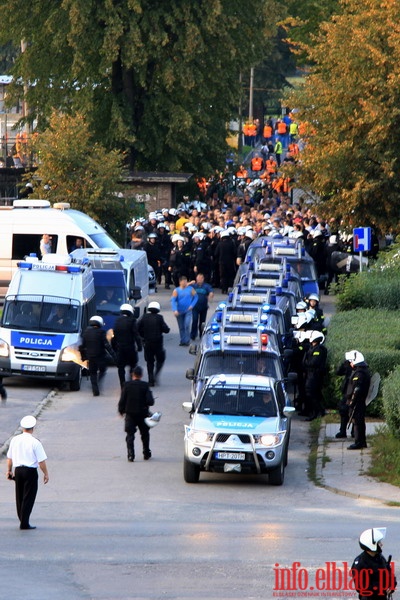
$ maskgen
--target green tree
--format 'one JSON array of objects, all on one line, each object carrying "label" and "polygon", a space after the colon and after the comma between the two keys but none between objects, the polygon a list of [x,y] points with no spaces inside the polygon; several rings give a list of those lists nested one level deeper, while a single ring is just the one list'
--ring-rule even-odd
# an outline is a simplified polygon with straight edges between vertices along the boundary
[{"label": "green tree", "polygon": [[36,137],[33,147],[38,156],[38,166],[35,176],[38,182],[37,191],[40,196],[54,202],[69,202],[72,208],[83,211],[107,228],[120,242],[124,241],[125,225],[129,215],[127,206],[123,198],[117,195],[121,176],[122,157],[117,150],[108,151],[100,144],[92,141],[87,123],[82,115],[68,116],[54,112],[51,116],[49,126],[46,131]]},{"label": "green tree", "polygon": [[127,151],[130,167],[155,170],[186,170],[204,172],[224,164],[226,147],[226,124],[237,112],[239,93],[239,74],[241,70],[262,60],[269,42],[275,31],[275,14],[282,11],[276,0],[185,0],[68,0],[37,0],[33,3],[4,4],[0,9],[0,40],[6,41],[20,36],[26,41],[26,49],[17,60],[13,71],[15,75],[14,92],[21,95],[23,83],[28,81],[36,83],[28,88],[27,97],[32,119],[37,118],[40,127],[44,127],[52,108],[81,111],[90,118],[90,127],[106,145]]},{"label": "green tree", "polygon": [[372,224],[384,228],[398,225],[400,190],[400,29],[396,25],[400,11],[400,0],[370,0],[360,3],[356,0],[341,0],[342,13],[323,25],[315,45],[307,48],[310,61],[314,66],[303,87],[290,96],[289,105],[299,109],[299,119],[308,124],[307,144],[302,156],[300,171],[300,183],[318,193],[322,197],[321,210],[331,214],[341,215],[350,227]]}]

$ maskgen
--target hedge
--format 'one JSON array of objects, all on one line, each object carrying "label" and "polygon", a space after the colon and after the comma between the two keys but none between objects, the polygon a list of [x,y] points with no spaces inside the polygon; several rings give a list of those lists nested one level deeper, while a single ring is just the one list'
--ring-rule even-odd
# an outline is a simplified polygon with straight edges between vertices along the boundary
[{"label": "hedge", "polygon": [[382,390],[383,408],[387,425],[391,434],[400,440],[400,400],[399,396],[400,384],[400,365],[386,378]]},{"label": "hedge", "polygon": [[[329,375],[327,387],[325,391],[325,400],[328,408],[335,408],[341,396],[341,386],[344,378],[335,376],[336,369],[344,361],[346,351],[356,349],[363,353],[372,373],[379,372],[382,382],[400,363],[400,315],[395,311],[390,311],[379,309],[358,309],[356,310],[336,313],[330,321],[326,343],[328,350]],[[381,416],[381,404],[378,400],[370,405],[369,414],[376,416]]]}]

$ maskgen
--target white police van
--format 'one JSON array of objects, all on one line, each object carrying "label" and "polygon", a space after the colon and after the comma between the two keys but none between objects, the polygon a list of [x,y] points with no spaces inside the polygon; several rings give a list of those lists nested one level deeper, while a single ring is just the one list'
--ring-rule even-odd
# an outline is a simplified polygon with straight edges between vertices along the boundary
[{"label": "white police van", "polygon": [[282,485],[287,462],[290,433],[290,418],[295,410],[292,406],[281,382],[269,377],[249,375],[224,375],[220,374],[209,378],[196,402],[185,402],[182,407],[192,415],[190,425],[185,425],[184,448],[184,478],[187,483],[198,483],[201,471],[223,473],[260,474],[268,474],[269,483],[273,485]]},{"label": "white police van", "polygon": [[88,324],[90,317],[95,314],[95,293],[92,269],[89,263],[85,264],[73,263],[69,256],[48,254],[40,261],[35,256],[29,257],[19,263],[6,294],[0,329],[0,376],[16,375],[68,382],[72,391],[80,390],[82,365],[78,349],[82,332]]}]

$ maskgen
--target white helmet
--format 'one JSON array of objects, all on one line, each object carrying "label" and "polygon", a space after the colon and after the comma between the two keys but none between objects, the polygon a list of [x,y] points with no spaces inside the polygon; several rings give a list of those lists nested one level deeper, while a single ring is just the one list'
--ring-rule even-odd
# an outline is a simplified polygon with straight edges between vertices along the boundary
[{"label": "white helmet", "polygon": [[171,239],[173,243],[174,243],[180,240],[181,241],[185,241],[184,237],[178,234],[174,234]]},{"label": "white helmet", "polygon": [[146,425],[150,428],[155,427],[159,422],[161,418],[162,414],[163,413],[158,412],[154,412],[150,417],[146,417],[145,420]]},{"label": "white helmet", "polygon": [[133,308],[130,304],[126,303],[125,303],[120,306],[120,312],[123,313],[128,313],[133,314],[134,312]]},{"label": "white helmet", "polygon": [[245,237],[249,238],[249,239],[253,240],[254,234],[253,230],[247,230],[246,234],[245,232]]},{"label": "white helmet", "polygon": [[310,315],[307,314],[307,312],[305,313],[301,313],[298,318],[296,325],[296,329],[301,329],[301,327],[302,327],[309,324],[311,319],[310,320]]},{"label": "white helmet", "polygon": [[91,325],[96,325],[102,327],[104,326],[104,322],[101,316],[94,316],[90,318],[89,323]]},{"label": "white helmet", "polygon": [[307,303],[303,301],[298,301],[296,305],[296,311],[297,311],[301,310],[306,311],[308,307]]},{"label": "white helmet", "polygon": [[360,548],[364,550],[369,550],[373,552],[380,552],[380,546],[377,544],[384,539],[386,535],[386,528],[373,528],[365,530],[360,536],[359,541]]},{"label": "white helmet", "polygon": [[320,299],[318,295],[314,293],[313,293],[308,296],[308,300],[314,300],[318,302],[320,302]]},{"label": "white helmet", "polygon": [[160,222],[159,224],[158,222],[157,229],[165,228],[167,232],[169,229],[169,228],[166,224],[165,222]]},{"label": "white helmet", "polygon": [[193,236],[193,240],[194,238],[198,238],[201,242],[203,239],[205,234],[204,234],[201,232],[196,231]]},{"label": "white helmet", "polygon": [[312,237],[315,238],[322,236],[322,231],[318,229],[315,229],[312,233]]},{"label": "white helmet", "polygon": [[225,237],[229,237],[229,235],[230,235],[228,230],[222,230],[220,234],[221,239],[222,238]]},{"label": "white helmet", "polygon": [[357,365],[363,362],[365,362],[365,359],[362,353],[356,350],[351,350],[353,351],[346,352],[345,355],[345,359],[349,362],[355,364],[353,365]]},{"label": "white helmet", "polygon": [[325,338],[324,334],[322,332],[318,331],[312,331],[310,335],[310,342],[318,341],[322,344],[324,342]]},{"label": "white helmet", "polygon": [[153,310],[159,312],[160,312],[161,308],[160,304],[156,301],[151,301],[148,306],[148,310]]}]

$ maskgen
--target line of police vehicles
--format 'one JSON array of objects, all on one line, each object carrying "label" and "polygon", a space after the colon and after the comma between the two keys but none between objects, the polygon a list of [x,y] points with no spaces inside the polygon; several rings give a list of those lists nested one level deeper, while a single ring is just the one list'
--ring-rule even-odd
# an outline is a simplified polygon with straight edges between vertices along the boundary
[{"label": "line of police vehicles", "polygon": [[201,472],[267,474],[270,485],[282,485],[288,458],[291,418],[295,410],[287,391],[290,385],[294,386],[297,374],[289,372],[293,334],[293,326],[296,321],[296,305],[311,294],[318,294],[317,275],[313,259],[307,254],[301,241],[284,238],[261,237],[251,242],[244,262],[239,268],[232,290],[225,301],[221,302],[205,326],[199,345],[192,345],[189,350],[196,355],[194,367],[187,371],[186,377],[192,381],[190,401],[183,404],[183,409],[190,414],[190,425],[185,425],[183,474],[186,483],[198,483]]}]

